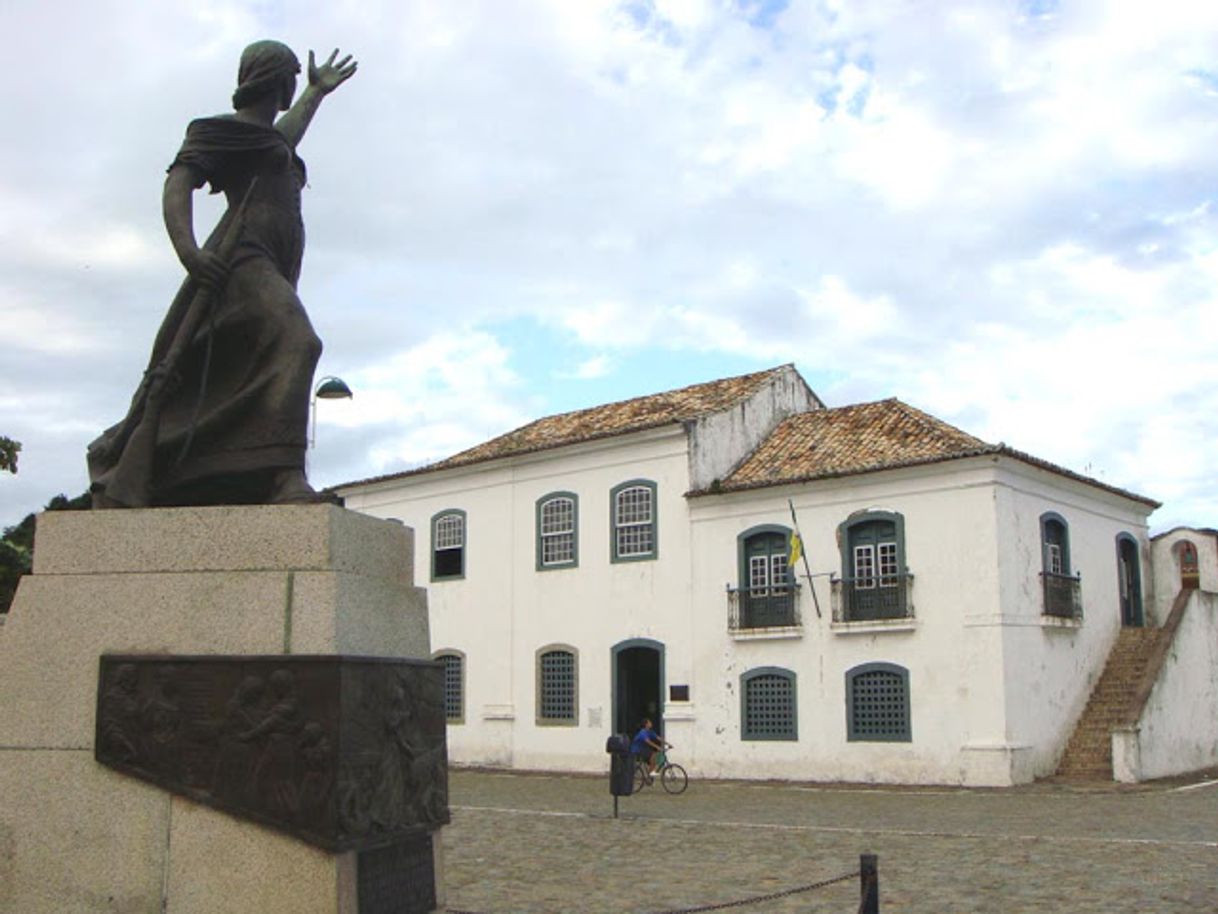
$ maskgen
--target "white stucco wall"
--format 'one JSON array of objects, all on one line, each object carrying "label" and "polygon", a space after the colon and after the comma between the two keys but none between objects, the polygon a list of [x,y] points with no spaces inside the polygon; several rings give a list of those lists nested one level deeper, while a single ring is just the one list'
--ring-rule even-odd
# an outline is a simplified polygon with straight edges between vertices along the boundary
[{"label": "white stucco wall", "polygon": [[[686,431],[673,427],[504,460],[361,486],[346,493],[349,508],[401,520],[415,528],[421,583],[430,569],[431,517],[449,508],[467,515],[466,577],[428,583],[433,650],[456,649],[465,656],[465,719],[448,730],[450,757],[456,763],[599,772],[605,770],[604,739],[613,729],[612,648],[630,639],[648,639],[663,645],[663,695],[674,684],[688,685],[691,700],[663,706],[665,734],[692,775],[902,783],[1009,784],[1051,771],[1117,631],[1115,535],[1126,530],[1145,543],[1144,507],[1004,458],[981,457],[779,488],[686,498],[692,461]],[[914,576],[911,594],[915,618],[892,623],[833,623],[828,577],[814,578],[823,617],[818,619],[806,585],[800,597],[801,629],[740,635],[729,632],[727,586],[740,587],[738,536],[755,525],[791,526],[787,498],[794,500],[812,571],[842,576],[837,527],[852,514],[866,508],[900,513],[904,520],[906,566]],[[910,671],[912,741],[864,742],[847,740],[845,673],[870,661],[896,664]],[[1086,616],[1080,628],[1047,625],[1041,617],[1039,515],[1054,509],[1069,520],[1074,568],[1082,571]],[[741,740],[740,674],[759,667],[787,668],[797,676],[798,741]],[[659,557],[652,562],[610,562],[610,490],[635,477],[657,483]],[[578,726],[540,726],[535,722],[536,651],[553,643],[574,647],[579,657]],[[579,566],[573,569],[537,571],[535,501],[554,491],[575,492],[579,499]]]},{"label": "white stucco wall", "polygon": [[[689,679],[689,527],[684,493],[688,490],[688,447],[683,430],[672,427],[544,453],[366,487],[347,494],[347,507],[384,517],[396,517],[415,528],[421,579],[429,565],[432,516],[453,507],[467,512],[466,577],[428,583],[433,652],[454,648],[466,654],[466,722],[448,727],[450,758],[456,763],[599,772],[605,765],[604,740],[612,732],[611,647],[630,638],[649,638],[663,642],[669,682]],[[610,491],[619,483],[641,477],[656,483],[658,556],[654,561],[610,562]],[[579,726],[536,725],[536,651],[551,644],[566,645],[578,649]],[[578,495],[578,567],[536,571],[536,499],[557,490]]]},{"label": "white stucco wall", "polygon": [[772,379],[752,396],[731,409],[709,414],[688,423],[690,444],[690,487],[698,490],[710,487],[714,481],[726,477],[743,457],[753,451],[783,419],[795,414],[824,407],[792,365],[788,365],[776,372]]},{"label": "white stucco wall", "polygon": [[1114,776],[1121,781],[1138,781],[1198,770],[1218,764],[1218,593],[1193,591],[1159,676],[1136,728],[1114,734]]},{"label": "white stucco wall", "polygon": [[[1146,598],[1149,570],[1146,519],[1151,507],[1010,459],[1001,459],[996,493],[999,522],[1005,536],[999,556],[1003,595],[1000,616],[992,622],[1003,631],[1006,740],[1012,751],[1017,781],[1052,774],[1107,660],[1121,626],[1116,537],[1127,532],[1139,543],[1144,611],[1149,615]],[[1043,615],[1041,536],[1040,517],[1048,511],[1063,517],[1068,525],[1071,572],[1081,575],[1082,621],[1078,624]]]},{"label": "white stucco wall", "polygon": [[[1001,738],[1001,643],[988,632],[964,627],[965,612],[997,606],[996,535],[986,466],[944,471],[939,467],[890,472],[740,494],[696,499],[692,507],[694,607],[704,624],[697,629],[695,754],[700,772],[708,775],[902,783],[963,783],[975,780],[960,749],[968,740]],[[911,593],[915,619],[873,623],[833,623],[828,577],[814,578],[823,615],[819,620],[806,586],[799,602],[804,628],[798,637],[740,640],[727,631],[726,581],[736,586],[737,536],[758,523],[791,524],[787,498],[793,499],[813,574],[843,575],[837,529],[852,513],[865,509],[897,512],[904,518],[906,565],[914,577]],[[911,742],[854,742],[847,740],[846,672],[871,661],[896,664],[909,670]],[[740,675],[753,667],[774,666],[794,671],[798,678],[798,742],[741,740]]]}]

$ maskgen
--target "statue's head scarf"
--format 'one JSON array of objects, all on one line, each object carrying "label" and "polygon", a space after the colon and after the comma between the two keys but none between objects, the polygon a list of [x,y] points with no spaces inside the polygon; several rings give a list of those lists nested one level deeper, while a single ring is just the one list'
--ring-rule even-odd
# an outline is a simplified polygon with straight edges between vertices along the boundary
[{"label": "statue's head scarf", "polygon": [[245,107],[254,100],[271,91],[285,78],[298,74],[301,69],[299,61],[290,48],[278,41],[264,40],[249,45],[242,54],[239,67],[238,86],[233,95],[233,108],[238,109]]}]

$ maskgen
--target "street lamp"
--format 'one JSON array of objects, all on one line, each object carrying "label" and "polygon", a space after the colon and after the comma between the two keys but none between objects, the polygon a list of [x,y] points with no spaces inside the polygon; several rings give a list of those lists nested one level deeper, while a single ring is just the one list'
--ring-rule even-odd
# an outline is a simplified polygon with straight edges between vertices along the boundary
[{"label": "street lamp", "polygon": [[350,399],[354,395],[349,387],[342,379],[332,376],[327,376],[322,378],[315,388],[311,404],[312,418],[312,430],[309,443],[310,447],[314,447],[316,442],[317,404],[318,399]]}]

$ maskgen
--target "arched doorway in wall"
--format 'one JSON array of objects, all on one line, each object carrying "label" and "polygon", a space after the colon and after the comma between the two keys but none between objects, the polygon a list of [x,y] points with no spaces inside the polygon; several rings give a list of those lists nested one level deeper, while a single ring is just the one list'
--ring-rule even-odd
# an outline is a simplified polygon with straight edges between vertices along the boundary
[{"label": "arched doorway in wall", "polygon": [[658,732],[663,732],[664,645],[660,642],[648,639],[629,639],[612,647],[611,667],[612,671],[613,719],[614,732],[633,736],[644,716],[652,719]]},{"label": "arched doorway in wall", "polygon": [[1137,541],[1130,534],[1122,533],[1117,538],[1118,579],[1121,619],[1123,626],[1140,627],[1144,625],[1141,584],[1139,549]]},{"label": "arched doorway in wall", "polygon": [[1180,576],[1180,588],[1185,589],[1195,589],[1199,587],[1199,562],[1197,548],[1191,540],[1180,540],[1173,548],[1176,558]]}]

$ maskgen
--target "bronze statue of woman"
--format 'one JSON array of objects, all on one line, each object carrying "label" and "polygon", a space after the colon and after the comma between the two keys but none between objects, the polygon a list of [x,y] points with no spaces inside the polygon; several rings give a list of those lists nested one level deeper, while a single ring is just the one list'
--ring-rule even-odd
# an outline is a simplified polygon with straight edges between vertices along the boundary
[{"label": "bronze statue of woman", "polygon": [[[158,332],[149,365],[126,418],[89,445],[88,460],[95,508],[164,505],[309,503],[320,499],[304,476],[311,383],[322,346],[296,293],[304,243],[300,198],[307,172],[295,150],[324,97],[354,75],[357,66],[349,55],[337,61],[337,49],[319,66],[310,50],[307,86],[293,105],[300,64],[291,50],[277,41],[258,41],[242,53],[232,114],[198,119],[189,124],[184,143],[169,168],[163,195],[164,221],[175,252],[189,274]],[[227,196],[227,211],[202,247],[193,233],[193,193],[207,183]]]}]

